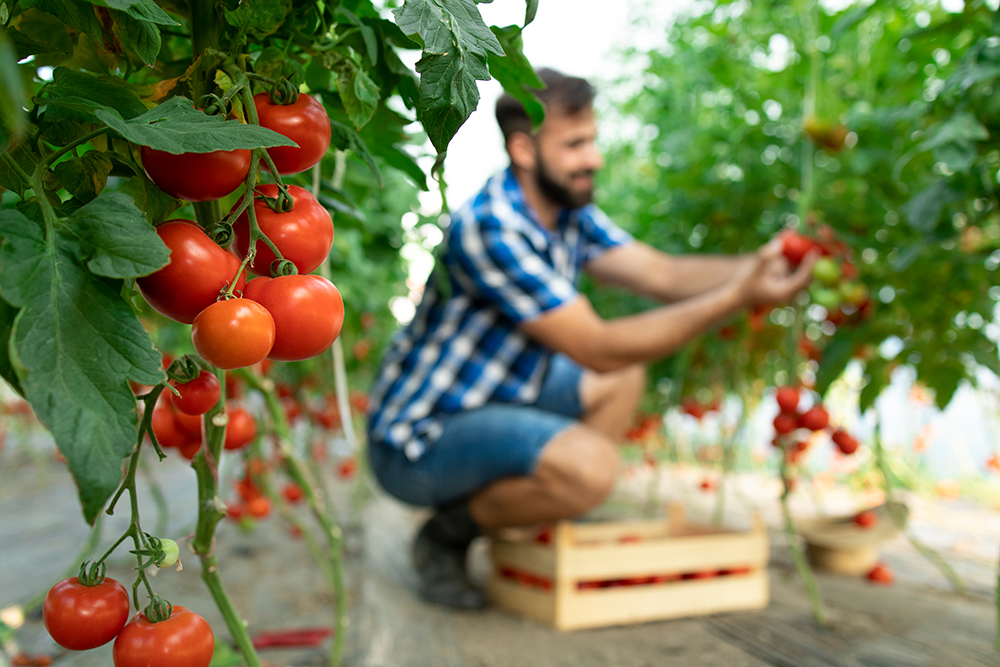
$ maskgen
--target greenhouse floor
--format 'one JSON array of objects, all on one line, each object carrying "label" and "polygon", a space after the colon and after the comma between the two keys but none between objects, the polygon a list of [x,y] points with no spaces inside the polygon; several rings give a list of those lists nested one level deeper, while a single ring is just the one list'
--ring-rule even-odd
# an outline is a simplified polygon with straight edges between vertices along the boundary
[{"label": "greenhouse floor", "polygon": [[[407,558],[409,540],[424,515],[377,494],[346,523],[350,618],[344,665],[362,667],[467,667],[574,666],[659,667],[692,665],[819,667],[875,666],[912,667],[1000,665],[995,646],[997,612],[993,600],[1000,529],[999,512],[961,503],[910,502],[912,531],[943,554],[967,583],[967,593],[956,594],[938,571],[901,536],[883,544],[881,556],[897,574],[893,586],[877,586],[860,577],[818,576],[830,622],[824,629],[814,624],[807,600],[773,510],[764,514],[771,529],[771,602],[765,610],[563,633],[500,610],[457,613],[424,604],[413,593],[414,577]],[[7,450],[0,459],[0,607],[23,603],[42,591],[68,567],[89,533],[79,514],[74,484],[62,465]],[[235,605],[249,622],[251,633],[331,625],[332,599],[303,541],[290,538],[287,524],[274,517],[245,533],[229,521],[219,525],[221,574]],[[198,560],[189,555],[182,573],[164,570],[152,582],[158,593],[207,617],[220,644],[228,635],[201,580]],[[194,524],[195,473],[174,457],[157,468],[160,481],[169,491],[171,518],[166,535],[176,538]],[[38,617],[29,616],[16,638],[20,648],[30,654],[47,654],[63,667],[110,666],[110,645],[83,653],[64,652],[49,639]],[[266,666],[307,666],[328,664],[329,641],[315,648],[260,650]],[[482,582],[491,568],[486,543],[476,543],[472,556],[473,573]],[[123,549],[114,558],[108,574],[130,583],[129,560]],[[109,545],[124,527],[126,518],[115,515],[104,524],[101,542]],[[150,530],[157,517],[149,498],[142,499],[144,528]],[[768,483],[745,486],[745,495],[768,493]],[[679,496],[698,506],[694,485]],[[688,483],[683,476],[664,480],[678,488]],[[346,499],[346,487],[334,491]]]}]

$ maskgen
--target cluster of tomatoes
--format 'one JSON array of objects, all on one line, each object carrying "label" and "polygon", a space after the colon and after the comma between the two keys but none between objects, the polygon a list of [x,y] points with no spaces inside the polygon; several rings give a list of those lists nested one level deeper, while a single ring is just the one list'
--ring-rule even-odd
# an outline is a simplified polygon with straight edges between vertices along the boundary
[{"label": "cluster of tomatoes", "polygon": [[[776,434],[773,443],[777,448],[787,445],[788,453],[791,462],[796,462],[808,447],[809,440],[793,437],[796,431],[802,429],[813,432],[826,430],[830,422],[829,414],[820,403],[802,412],[799,411],[800,397],[800,390],[793,386],[781,386],[776,391],[776,397],[780,412],[774,419],[773,424]],[[831,435],[833,442],[844,455],[853,454],[858,448],[859,442],[843,429],[837,428]]]},{"label": "cluster of tomatoes", "polygon": [[126,588],[117,580],[101,575],[92,580],[82,572],[80,577],[71,577],[58,582],[48,591],[43,604],[43,622],[50,636],[62,647],[76,651],[90,650],[104,645],[113,640],[113,667],[165,667],[169,665],[183,665],[187,667],[208,667],[214,652],[214,633],[203,617],[181,606],[168,607],[166,617],[154,622],[148,618],[149,611],[139,612],[130,620],[130,600]]},{"label": "cluster of tomatoes", "polygon": [[[194,221],[178,219],[159,224],[156,232],[170,251],[170,263],[155,273],[137,280],[139,291],[154,310],[175,321],[192,325],[191,337],[197,351],[212,365],[226,370],[252,365],[266,358],[283,361],[305,360],[327,350],[340,333],[344,317],[343,301],[337,288],[326,278],[310,274],[325,261],[333,244],[334,230],[331,216],[310,192],[300,187],[263,184],[255,187],[253,209],[258,228],[286,262],[283,267],[277,264],[278,257],[265,241],[253,238],[249,212],[236,205],[230,212],[234,240],[232,253],[218,244]],[[143,162],[150,179],[168,194],[192,201],[205,201],[228,195],[247,179],[250,162],[250,151],[226,151],[173,155],[143,147]],[[312,97],[302,94],[293,105],[275,105],[264,93],[254,97],[261,124],[298,142],[299,147],[268,148],[279,174],[292,174],[313,167],[325,154],[330,144],[330,123],[324,107]],[[248,281],[240,259],[250,256],[252,243],[256,255],[246,270],[258,276]],[[230,163],[245,152],[246,168],[237,169]],[[222,186],[204,174],[230,179]],[[202,192],[177,185],[178,179],[195,188],[205,186]],[[270,277],[273,270],[288,274],[294,264],[294,274]]]}]

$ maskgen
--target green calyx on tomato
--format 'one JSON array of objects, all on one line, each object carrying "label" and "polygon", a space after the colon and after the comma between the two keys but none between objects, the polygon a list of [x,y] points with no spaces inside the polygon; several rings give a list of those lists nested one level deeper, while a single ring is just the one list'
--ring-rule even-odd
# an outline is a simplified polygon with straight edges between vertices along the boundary
[{"label": "green calyx on tomato", "polygon": [[115,639],[112,655],[114,667],[209,667],[214,651],[214,634],[204,618],[182,606],[174,606],[166,617],[154,622],[146,613],[139,613],[124,627]]},{"label": "green calyx on tomato", "polygon": [[296,143],[296,147],[287,146],[268,148],[267,151],[280,175],[295,174],[310,168],[320,161],[327,151],[331,141],[331,126],[328,112],[317,99],[307,94],[300,94],[293,102],[286,104],[274,104],[268,93],[260,93],[254,96],[254,103],[260,125],[284,135]]},{"label": "green calyx on tomato", "polygon": [[221,397],[221,384],[214,374],[201,369],[196,377],[186,382],[181,383],[174,380],[171,384],[178,394],[172,398],[172,403],[177,410],[188,415],[203,415],[218,403]]}]

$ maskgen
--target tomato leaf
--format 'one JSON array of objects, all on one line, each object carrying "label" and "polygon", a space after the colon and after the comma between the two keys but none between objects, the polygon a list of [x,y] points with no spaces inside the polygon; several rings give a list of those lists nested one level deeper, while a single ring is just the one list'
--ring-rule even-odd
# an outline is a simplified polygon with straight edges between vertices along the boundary
[{"label": "tomato leaf", "polygon": [[85,264],[96,275],[112,278],[131,278],[148,275],[169,263],[170,252],[132,200],[125,193],[110,191],[74,212],[69,218],[70,227],[79,235],[82,247],[90,258]]},{"label": "tomato leaf", "polygon": [[997,348],[994,344],[988,347],[985,345],[979,345],[972,350],[973,357],[978,364],[987,368],[1000,378],[1000,357],[998,359]]},{"label": "tomato leaf", "polygon": [[172,18],[152,0],[90,0],[92,4],[123,12],[136,20],[162,25],[176,26],[180,24]]},{"label": "tomato leaf", "polygon": [[935,392],[935,401],[938,407],[943,410],[950,401],[962,380],[966,378],[966,372],[963,364],[950,356],[946,359],[938,359],[934,365],[927,368],[918,368],[918,376]]},{"label": "tomato leaf", "polygon": [[128,13],[112,11],[112,15],[118,28],[119,35],[127,49],[139,56],[146,65],[153,66],[159,54],[161,46],[161,36],[157,24],[144,20],[137,19]]},{"label": "tomato leaf", "polygon": [[420,100],[418,104],[418,113],[432,143],[438,152],[443,152],[454,135],[476,107],[480,98],[476,80],[489,80],[488,55],[504,56],[503,49],[483,20],[475,6],[466,0],[405,0],[403,7],[393,10],[398,25],[406,35],[419,35],[423,42],[422,58],[416,63],[416,69],[420,74]]},{"label": "tomato leaf", "polygon": [[236,120],[225,120],[220,116],[210,116],[196,109],[191,101],[183,97],[175,97],[141,115],[126,121],[116,110],[106,108],[96,111],[95,116],[133,143],[176,154],[188,152],[195,153],[205,153],[220,150],[249,149],[260,147],[291,146],[297,145],[281,134],[260,126],[244,124]]},{"label": "tomato leaf", "polygon": [[181,201],[164,193],[143,174],[137,174],[122,185],[118,190],[130,197],[149,222],[155,225],[165,220],[177,209],[181,206]]},{"label": "tomato leaf", "polygon": [[[56,18],[60,23],[91,36],[98,44],[103,41],[104,28],[96,16],[92,5],[74,0],[30,0],[23,5]],[[18,28],[30,36],[37,36],[45,41],[41,43],[55,46],[56,42],[60,42],[56,49],[61,52],[72,53],[72,43],[67,51],[60,43],[66,28],[57,24],[44,31],[39,30],[39,21],[46,20],[41,17],[33,16],[31,12],[25,12],[18,24]]]},{"label": "tomato leaf", "polygon": [[936,227],[946,205],[956,200],[959,194],[950,188],[946,182],[939,180],[926,189],[917,194],[901,207],[907,221],[910,226],[919,231],[926,233],[930,232]]},{"label": "tomato leaf", "polygon": [[239,29],[242,34],[250,33],[258,38],[273,34],[282,24],[290,7],[290,3],[279,0],[252,0],[240,2],[235,10],[223,10],[226,22]]},{"label": "tomato leaf", "polygon": [[871,361],[867,364],[865,377],[868,381],[860,393],[859,400],[859,410],[863,414],[869,407],[873,405],[875,400],[888,383],[885,373],[885,361],[880,359],[876,359]]},{"label": "tomato leaf", "polygon": [[45,86],[41,92],[47,104],[78,112],[82,118],[89,120],[94,117],[94,112],[101,109],[113,109],[124,119],[130,119],[146,112],[147,108],[139,99],[135,93],[122,79],[115,77],[102,77],[87,73],[77,72],[63,67],[54,69],[52,83]]},{"label": "tomato leaf", "polygon": [[113,166],[111,159],[105,153],[98,151],[89,151],[81,157],[61,162],[54,167],[54,173],[64,188],[83,202],[91,201],[103,190]]},{"label": "tomato leaf", "polygon": [[382,174],[371,152],[368,147],[355,130],[344,124],[336,121],[331,121],[331,145],[340,150],[350,150],[367,164],[376,178],[378,185],[382,188]]},{"label": "tomato leaf", "polygon": [[85,519],[91,524],[121,480],[121,460],[135,447],[137,419],[135,399],[126,380],[155,385],[164,379],[159,353],[121,295],[122,281],[94,276],[83,267],[88,258],[65,224],[58,226],[52,239],[46,239],[43,228],[17,211],[0,210],[0,235],[6,239],[0,250],[0,289],[10,304],[21,308],[14,322],[10,349],[22,388],[39,418],[52,433],[77,483]]},{"label": "tomato leaf", "polygon": [[855,346],[855,332],[840,328],[829,341],[823,350],[823,355],[816,374],[815,391],[821,395],[825,395],[831,384],[842,375],[848,363],[852,357]]},{"label": "tomato leaf", "polygon": [[0,147],[6,143],[6,132],[9,127],[12,136],[20,136],[26,129],[27,125],[26,121],[27,115],[23,109],[29,105],[17,63],[18,58],[10,41],[5,31],[0,34]]},{"label": "tomato leaf", "polygon": [[525,18],[523,26],[526,27],[535,19],[537,12],[539,0],[526,0],[526,9]]},{"label": "tomato leaf", "polygon": [[489,70],[491,74],[509,94],[522,103],[535,128],[543,122],[545,114],[544,108],[537,95],[528,88],[542,89],[546,87],[538,77],[530,63],[524,55],[520,28],[513,25],[503,28],[494,26],[490,28],[501,43],[506,56],[501,58],[491,53],[488,58]]},{"label": "tomato leaf", "polygon": [[18,310],[0,298],[0,376],[18,393],[23,397],[23,391],[20,386],[20,382],[13,367],[9,352],[10,338],[13,326]]}]

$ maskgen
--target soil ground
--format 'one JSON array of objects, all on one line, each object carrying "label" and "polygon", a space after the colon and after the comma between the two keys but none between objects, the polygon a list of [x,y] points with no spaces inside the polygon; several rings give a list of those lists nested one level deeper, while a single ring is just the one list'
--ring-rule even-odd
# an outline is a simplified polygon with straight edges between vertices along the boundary
[{"label": "soil ground", "polygon": [[[912,531],[951,562],[968,585],[965,594],[954,593],[945,578],[901,536],[883,544],[881,556],[896,572],[896,584],[876,587],[860,577],[818,576],[831,623],[823,629],[815,625],[781,531],[773,484],[756,478],[736,479],[739,501],[730,501],[726,519],[757,506],[771,528],[771,602],[765,610],[564,633],[496,609],[460,614],[424,604],[414,596],[414,576],[408,561],[408,543],[425,514],[378,494],[345,521],[350,622],[345,665],[361,667],[511,667],[528,665],[588,667],[760,666],[807,667],[975,667],[1000,664],[996,650],[995,559],[1000,538],[1000,513],[970,505],[910,499]],[[61,577],[90,533],[80,514],[74,484],[63,466],[46,457],[7,450],[0,457],[0,609],[27,602]],[[254,635],[262,631],[331,625],[332,597],[303,541],[290,536],[288,525],[274,516],[247,533],[228,520],[219,526],[218,545],[224,583]],[[207,617],[220,644],[229,638],[200,577],[199,561],[189,553],[182,572],[162,570],[153,582],[158,593]],[[189,532],[195,520],[195,475],[185,462],[174,457],[155,467],[160,484],[169,490],[170,520],[164,535],[178,538]],[[110,646],[82,653],[65,652],[49,639],[37,615],[30,615],[16,636],[20,648],[31,654],[48,653],[60,667],[110,666]],[[672,469],[659,482],[663,497],[683,500],[696,516],[710,514],[712,494],[700,493],[695,475]],[[316,648],[262,650],[260,655],[270,667],[326,665],[330,641]],[[477,580],[485,581],[491,569],[486,542],[476,543],[470,561]],[[102,544],[108,547],[125,526],[124,507],[102,528]],[[113,556],[109,574],[126,583],[132,580],[125,549]],[[150,496],[141,493],[144,528],[151,530],[158,517]],[[650,480],[632,478],[625,493],[643,493]],[[337,480],[336,493],[345,503],[349,490]],[[796,510],[806,512],[812,503],[806,498]]]}]

